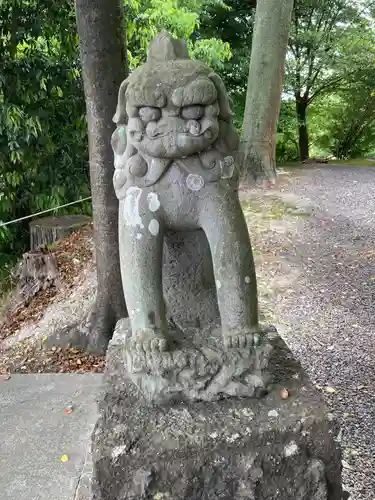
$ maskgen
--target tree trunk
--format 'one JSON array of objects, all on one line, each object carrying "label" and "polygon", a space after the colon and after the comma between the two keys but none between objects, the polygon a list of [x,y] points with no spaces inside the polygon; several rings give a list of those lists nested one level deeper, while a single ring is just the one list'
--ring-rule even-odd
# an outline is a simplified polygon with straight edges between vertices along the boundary
[{"label": "tree trunk", "polygon": [[296,98],[296,109],[298,122],[299,144],[300,160],[304,161],[309,158],[309,143],[307,123],[307,103],[301,98]]},{"label": "tree trunk", "polygon": [[87,348],[92,352],[103,352],[111,337],[117,320],[127,315],[120,275],[120,267],[118,241],[118,201],[115,195],[112,180],[114,169],[114,161],[110,141],[113,130],[112,118],[116,109],[118,90],[121,83],[127,76],[125,27],[122,0],[75,0],[78,32],[80,41],[80,49],[87,113],[89,144],[91,190],[92,196],[98,288],[95,306],[87,324]]},{"label": "tree trunk", "polygon": [[239,162],[243,176],[249,179],[267,179],[273,183],[276,177],[276,136],[279,114],[285,61],[293,2],[293,0],[258,0],[256,10],[249,73],[242,137],[239,155]]}]

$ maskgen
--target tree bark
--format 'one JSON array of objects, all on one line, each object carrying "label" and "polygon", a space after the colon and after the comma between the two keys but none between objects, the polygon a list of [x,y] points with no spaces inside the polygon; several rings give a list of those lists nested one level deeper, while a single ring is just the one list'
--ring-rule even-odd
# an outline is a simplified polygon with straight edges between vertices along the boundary
[{"label": "tree bark", "polygon": [[113,128],[112,118],[115,112],[119,86],[127,75],[125,24],[122,0],[75,0],[76,12],[87,114],[89,145],[90,171],[93,211],[98,288],[95,306],[86,325],[87,333],[87,349],[92,352],[103,352],[106,348],[117,320],[127,315],[120,275],[120,267],[118,237],[118,201],[115,195],[112,180],[114,169],[114,161],[110,141]]},{"label": "tree bark", "polygon": [[296,110],[298,122],[299,147],[300,159],[302,162],[309,158],[309,142],[307,122],[307,102],[301,98],[296,97]]},{"label": "tree bark", "polygon": [[274,183],[276,176],[276,136],[279,114],[285,61],[293,4],[293,0],[258,0],[256,9],[249,72],[246,102],[239,156],[239,165],[245,178],[258,180],[264,178]]}]

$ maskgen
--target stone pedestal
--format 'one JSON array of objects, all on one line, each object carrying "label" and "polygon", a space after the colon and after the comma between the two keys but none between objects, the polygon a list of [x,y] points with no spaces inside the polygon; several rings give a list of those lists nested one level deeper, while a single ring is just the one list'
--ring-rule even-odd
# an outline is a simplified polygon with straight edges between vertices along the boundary
[{"label": "stone pedestal", "polygon": [[246,348],[223,350],[221,329],[218,325],[212,324],[202,328],[191,326],[180,329],[170,330],[169,335],[172,340],[172,350],[160,353],[138,351],[131,347],[131,331],[128,318],[118,322],[108,349],[106,368],[106,376],[113,386],[113,391],[118,392],[130,380],[136,385],[141,396],[151,403],[161,404],[169,402],[200,401],[213,401],[229,396],[252,397],[261,395],[265,391],[270,379],[268,368],[268,361],[274,346],[268,340],[267,331],[254,335],[253,345]]},{"label": "stone pedestal", "polygon": [[[165,391],[144,391],[144,386],[135,383],[134,374],[125,374],[124,363],[130,363],[119,337],[126,334],[126,325],[121,323],[108,350],[105,395],[100,406],[100,418],[94,431],[92,447],[93,461],[92,500],[136,500],[140,499],[177,500],[340,500],[344,498],[341,486],[341,456],[335,442],[337,428],[321,398],[276,332],[264,332],[261,345],[253,347],[242,372],[231,371],[222,387],[227,388],[230,381],[238,388],[250,383],[247,397],[234,396],[222,389],[209,392],[198,390],[194,393],[188,383],[178,392],[176,378],[172,397]],[[238,352],[236,365],[234,352],[222,359],[225,366],[240,366],[245,355]],[[174,367],[170,362],[165,371],[159,371],[159,378],[173,380]],[[251,385],[255,372],[264,395],[260,397]],[[149,400],[160,396],[164,403],[154,404]],[[286,392],[285,387],[290,395],[284,399]],[[139,378],[142,374],[134,370]]]}]

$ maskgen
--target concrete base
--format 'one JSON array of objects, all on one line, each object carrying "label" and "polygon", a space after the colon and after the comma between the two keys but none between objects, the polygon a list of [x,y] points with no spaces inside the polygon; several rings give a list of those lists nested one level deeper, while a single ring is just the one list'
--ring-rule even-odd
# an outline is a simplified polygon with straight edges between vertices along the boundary
[{"label": "concrete base", "polygon": [[[88,488],[91,471],[87,461],[90,444],[90,437],[94,424],[98,417],[97,400],[101,388],[102,376],[98,374],[50,374],[28,375],[13,375],[9,380],[0,380],[0,500],[89,500],[89,492]],[[72,405],[72,413],[68,414],[63,411]],[[63,455],[69,456],[66,462],[60,461]]]},{"label": "concrete base", "polygon": [[[341,456],[335,442],[337,427],[330,417],[321,397],[309,382],[301,368],[279,337],[275,333],[272,340],[274,347],[269,367],[273,382],[267,395],[261,399],[232,397],[214,402],[203,401],[158,405],[150,405],[141,397],[133,383],[124,381],[121,388],[107,379],[106,395],[101,403],[101,415],[93,435],[93,500],[137,500],[143,498],[162,500],[340,500],[344,498],[341,485]],[[288,389],[289,397],[283,400],[280,391],[283,387]]]}]

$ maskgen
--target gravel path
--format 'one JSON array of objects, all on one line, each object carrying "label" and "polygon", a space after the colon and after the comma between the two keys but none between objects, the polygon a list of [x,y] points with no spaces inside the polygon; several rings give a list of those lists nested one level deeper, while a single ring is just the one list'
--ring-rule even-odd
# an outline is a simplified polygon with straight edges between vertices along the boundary
[{"label": "gravel path", "polygon": [[[282,217],[271,222],[273,233],[284,247],[276,252],[278,262],[274,277],[267,273],[264,248],[262,249],[260,285],[264,288],[284,277],[284,289],[264,298],[267,305],[274,308],[274,314],[279,331],[300,359],[315,384],[322,390],[329,405],[342,424],[341,443],[344,453],[344,483],[353,500],[374,500],[375,496],[375,247],[375,168],[343,167],[323,167],[294,172],[276,194],[286,206],[295,206],[285,211]],[[268,248],[272,237],[272,232],[268,234]]]}]

